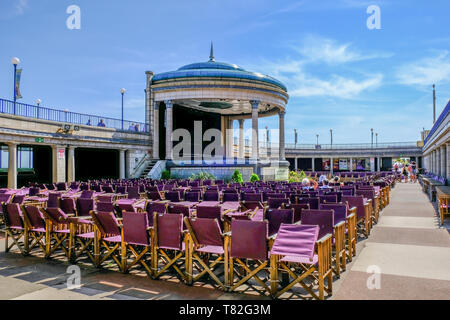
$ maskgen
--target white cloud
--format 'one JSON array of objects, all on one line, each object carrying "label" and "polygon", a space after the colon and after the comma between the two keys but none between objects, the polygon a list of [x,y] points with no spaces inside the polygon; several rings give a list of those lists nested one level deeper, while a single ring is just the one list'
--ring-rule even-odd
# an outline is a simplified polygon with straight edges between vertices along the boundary
[{"label": "white cloud", "polygon": [[28,0],[17,0],[14,5],[14,6],[16,13],[16,14],[20,15],[24,13],[25,9],[29,8],[28,7]]},{"label": "white cloud", "polygon": [[450,78],[450,56],[448,51],[444,51],[435,56],[436,57],[425,58],[409,63],[402,65],[397,69],[396,76],[401,84],[412,85],[427,86],[439,83],[449,82]]},{"label": "white cloud", "polygon": [[291,97],[310,97],[314,96],[333,97],[348,99],[356,98],[361,92],[379,87],[381,85],[383,77],[381,74],[376,74],[368,78],[361,80],[357,80],[337,75],[333,75],[330,80],[325,80],[313,77],[310,77],[303,75],[297,75],[295,81],[299,84],[289,92]]},{"label": "white cloud", "polygon": [[334,40],[315,35],[307,35],[300,46],[295,46],[294,49],[305,57],[309,62],[324,62],[328,64],[340,64],[358,61],[380,58],[384,58],[392,56],[392,54],[386,53],[381,53],[363,54],[353,48],[351,43],[338,43]]}]

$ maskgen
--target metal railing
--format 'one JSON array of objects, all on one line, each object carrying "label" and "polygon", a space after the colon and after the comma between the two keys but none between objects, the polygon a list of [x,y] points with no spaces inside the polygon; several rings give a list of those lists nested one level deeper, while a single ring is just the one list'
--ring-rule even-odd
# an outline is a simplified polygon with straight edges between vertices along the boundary
[{"label": "metal railing", "polygon": [[370,143],[348,144],[318,144],[320,145],[312,144],[303,144],[285,143],[285,149],[306,149],[313,150],[311,149],[318,150],[331,150],[336,149],[340,150],[344,149],[349,150],[356,149],[354,150],[375,149],[393,149],[416,148],[421,148],[417,146],[417,142],[388,142],[384,143]]},{"label": "metal railing", "polygon": [[[83,125],[99,126],[102,119],[105,127],[121,130],[122,128],[122,120],[114,118],[92,115],[56,109],[52,109],[35,105],[31,105],[17,102],[15,105],[13,101],[4,99],[0,99],[0,112],[3,113],[21,116],[38,119],[67,123]],[[149,132],[149,128],[145,123],[127,120],[123,120],[123,131],[133,131],[146,133]]]}]

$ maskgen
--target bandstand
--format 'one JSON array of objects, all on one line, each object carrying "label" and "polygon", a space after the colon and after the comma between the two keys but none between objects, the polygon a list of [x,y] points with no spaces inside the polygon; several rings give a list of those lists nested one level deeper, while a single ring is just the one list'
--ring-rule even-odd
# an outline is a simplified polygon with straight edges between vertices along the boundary
[{"label": "bandstand", "polygon": [[[230,171],[235,167],[245,167],[261,175],[266,179],[271,178],[287,179],[289,165],[285,158],[285,149],[284,120],[288,98],[286,86],[275,78],[255,72],[247,71],[237,65],[215,61],[212,44],[209,61],[190,64],[173,71],[156,74],[147,70],[146,103],[146,110],[152,141],[152,155],[154,159],[166,160],[168,166],[172,168],[188,168],[192,169],[205,167],[204,159],[198,155],[203,152],[208,142],[195,140],[192,145],[192,161],[184,161],[181,165],[174,160],[177,156],[174,152],[174,143],[178,140],[172,136],[176,129],[183,129],[194,137],[200,129],[201,137],[210,129],[219,130],[224,161],[207,166],[209,171],[216,171],[225,168]],[[258,139],[258,119],[261,117],[279,116],[279,158],[268,161],[261,161]],[[251,120],[251,144],[247,151],[244,141],[244,120]],[[238,150],[234,153],[232,129],[235,119],[239,124]]]}]

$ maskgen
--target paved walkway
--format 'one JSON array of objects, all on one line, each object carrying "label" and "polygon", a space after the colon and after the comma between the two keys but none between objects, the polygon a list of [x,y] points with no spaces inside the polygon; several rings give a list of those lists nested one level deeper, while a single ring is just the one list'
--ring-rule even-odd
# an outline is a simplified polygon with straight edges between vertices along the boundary
[{"label": "paved walkway", "polygon": [[[378,224],[373,228],[370,236],[362,244],[357,258],[345,275],[332,299],[450,299],[450,237],[447,229],[438,227],[438,218],[434,208],[426,196],[421,190],[419,184],[406,184],[398,183],[392,191],[390,205],[384,210]],[[378,282],[372,270],[380,271]],[[368,288],[367,282],[372,289]],[[379,283],[379,289],[376,288]]]},{"label": "paved walkway", "polygon": [[[450,299],[450,237],[446,229],[438,227],[436,214],[432,205],[420,189],[419,184],[398,184],[391,194],[391,203],[383,212],[379,222],[373,229],[369,239],[358,242],[357,247],[358,255],[339,279],[333,283],[333,299]],[[195,299],[260,299],[264,297],[245,294],[231,294],[213,289],[210,285],[190,287],[179,283],[177,279],[163,281],[149,279],[144,273],[124,275],[114,271],[97,269],[87,264],[81,268],[81,289],[67,289],[67,281],[70,275],[66,270],[70,265],[63,258],[61,261],[49,260],[34,256],[24,257],[16,253],[4,254],[4,242],[0,235],[0,299]],[[380,289],[368,289],[367,280],[372,274],[366,272],[369,267],[377,269],[381,272],[379,279]],[[378,283],[372,281],[373,286]]]}]

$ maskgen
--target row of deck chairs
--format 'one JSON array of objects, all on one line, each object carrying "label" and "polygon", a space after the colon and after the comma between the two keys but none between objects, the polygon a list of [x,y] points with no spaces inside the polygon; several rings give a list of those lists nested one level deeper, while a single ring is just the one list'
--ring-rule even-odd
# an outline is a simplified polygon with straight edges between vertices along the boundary
[{"label": "row of deck chairs", "polygon": [[112,211],[90,210],[88,218],[68,214],[60,207],[41,207],[33,205],[13,203],[4,204],[3,210],[7,213],[6,252],[16,247],[25,255],[43,253],[46,258],[51,258],[60,251],[72,263],[89,261],[98,267],[103,267],[113,260],[120,272],[133,272],[137,269],[141,269],[154,279],[175,275],[183,282],[190,285],[206,281],[225,291],[245,291],[252,290],[276,298],[297,295],[321,299],[332,293],[333,275],[338,276],[346,269],[346,264],[356,253],[356,242],[359,235],[368,237],[372,225],[378,220],[376,212],[388,204],[388,196],[376,196],[389,192],[389,186],[358,185],[354,187],[351,195],[338,194],[343,191],[328,190],[319,195],[319,191],[300,193],[291,201],[292,197],[280,192],[265,199],[248,197],[258,193],[248,190],[224,193],[234,194],[233,209],[224,209],[225,202],[208,203],[204,206],[205,201],[194,201],[187,203],[185,197],[173,202],[166,199],[146,200],[142,210],[137,210],[133,207],[122,212],[120,217]]}]

